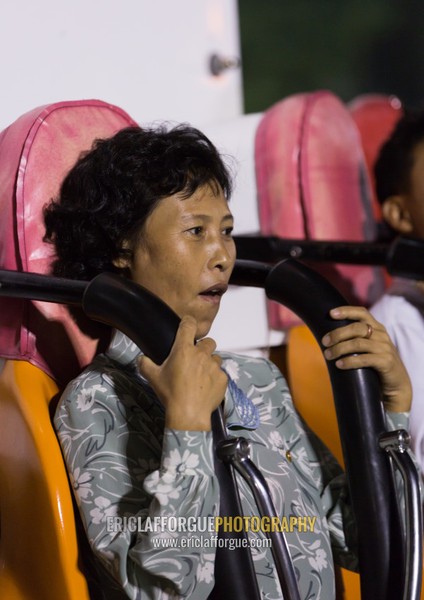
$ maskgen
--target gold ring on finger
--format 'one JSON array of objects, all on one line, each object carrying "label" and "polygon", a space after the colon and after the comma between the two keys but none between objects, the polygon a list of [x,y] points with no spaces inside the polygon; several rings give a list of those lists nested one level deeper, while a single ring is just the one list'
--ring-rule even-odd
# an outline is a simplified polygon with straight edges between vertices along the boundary
[{"label": "gold ring on finger", "polygon": [[371,324],[367,323],[367,332],[365,336],[363,337],[366,339],[370,339],[372,335],[374,330]]}]

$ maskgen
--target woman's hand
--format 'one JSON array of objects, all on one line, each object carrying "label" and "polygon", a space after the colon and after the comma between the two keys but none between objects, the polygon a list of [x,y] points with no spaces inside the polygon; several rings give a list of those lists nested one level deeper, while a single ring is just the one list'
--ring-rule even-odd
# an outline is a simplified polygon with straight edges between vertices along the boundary
[{"label": "woman's hand", "polygon": [[226,375],[220,367],[221,359],[212,353],[216,350],[216,343],[210,338],[204,338],[195,345],[194,341],[196,332],[197,324],[193,317],[188,316],[182,318],[171,352],[163,364],[159,366],[146,356],[141,357],[139,363],[139,371],[147,379],[166,409],[165,426],[172,429],[198,431],[211,429],[211,414],[218,406],[224,398],[228,380]]},{"label": "woman's hand", "polygon": [[322,342],[326,349],[323,353],[328,360],[336,360],[336,366],[341,369],[350,369],[366,367],[376,368],[380,376],[386,410],[394,412],[405,412],[410,410],[412,395],[412,389],[409,377],[397,351],[383,325],[376,321],[364,307],[342,306],[330,311],[330,315],[334,320],[345,319],[356,321],[346,326],[341,327],[330,332],[323,337]]}]

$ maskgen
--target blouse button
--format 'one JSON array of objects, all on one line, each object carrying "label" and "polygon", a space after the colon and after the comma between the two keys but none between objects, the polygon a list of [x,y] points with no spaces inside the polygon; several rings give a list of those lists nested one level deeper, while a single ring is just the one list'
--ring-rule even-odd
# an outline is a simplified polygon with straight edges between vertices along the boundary
[{"label": "blouse button", "polygon": [[287,450],[286,453],[286,458],[288,462],[292,462],[292,455],[290,450]]}]

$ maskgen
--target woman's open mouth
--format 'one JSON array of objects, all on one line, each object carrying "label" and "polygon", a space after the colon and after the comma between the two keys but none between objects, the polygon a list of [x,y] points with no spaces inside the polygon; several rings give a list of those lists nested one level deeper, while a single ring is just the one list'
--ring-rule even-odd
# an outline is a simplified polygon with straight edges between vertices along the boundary
[{"label": "woman's open mouth", "polygon": [[228,285],[224,284],[218,284],[213,286],[203,291],[199,294],[203,299],[214,304],[219,304],[221,298],[228,288]]}]

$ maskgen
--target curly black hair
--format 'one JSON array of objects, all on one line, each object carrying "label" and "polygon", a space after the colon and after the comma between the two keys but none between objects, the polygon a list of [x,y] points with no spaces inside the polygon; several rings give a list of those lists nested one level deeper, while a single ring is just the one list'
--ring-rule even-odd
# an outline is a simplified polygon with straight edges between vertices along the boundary
[{"label": "curly black hair", "polygon": [[381,147],[374,168],[377,198],[380,204],[384,203],[386,199],[393,195],[408,193],[410,188],[410,180],[414,159],[414,152],[417,145],[424,141],[424,111],[416,110],[406,110],[404,115],[400,118],[391,134]]},{"label": "curly black hair", "polygon": [[228,200],[230,196],[232,186],[229,170],[212,142],[200,131],[187,125],[179,125],[170,129],[162,125],[156,128],[129,127],[121,130],[112,137],[95,141],[91,150],[82,155],[63,181],[58,197],[44,207],[44,218],[46,230],[44,240],[55,245],[56,257],[52,265],[52,275],[75,279],[90,280],[102,271],[121,272],[113,263],[119,258],[129,252],[122,247],[124,242],[135,242],[147,218],[161,199],[179,192],[182,198],[190,197],[199,187],[209,183],[217,193],[220,187]]}]

